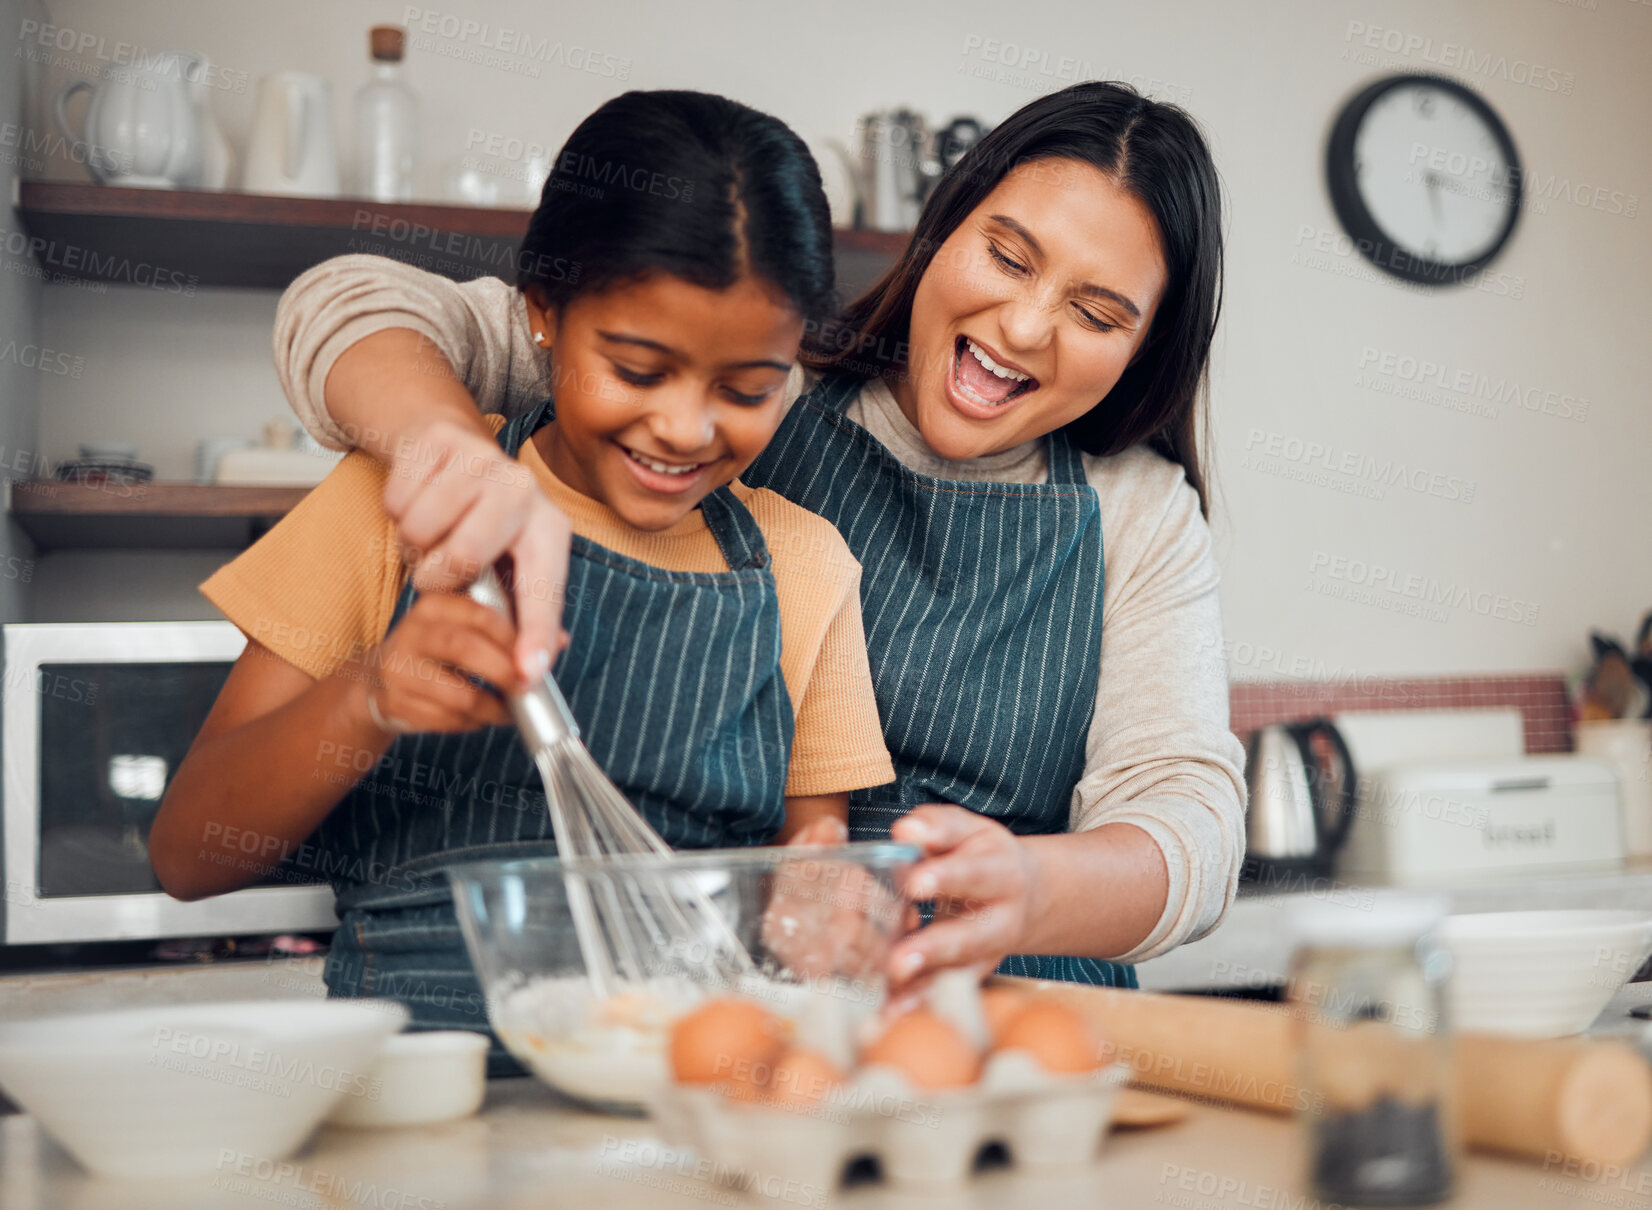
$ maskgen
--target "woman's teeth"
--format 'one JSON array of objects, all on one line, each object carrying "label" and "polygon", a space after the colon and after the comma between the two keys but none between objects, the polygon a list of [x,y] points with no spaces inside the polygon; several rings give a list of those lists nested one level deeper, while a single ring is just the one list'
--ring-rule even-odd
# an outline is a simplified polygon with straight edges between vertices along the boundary
[{"label": "woman's teeth", "polygon": [[985,368],[996,376],[1015,382],[1025,382],[1030,380],[1030,376],[1026,374],[1013,369],[1001,366],[992,359],[977,345],[972,341],[966,338],[965,342],[968,349],[978,362]]},{"label": "woman's teeth", "polygon": [[670,476],[681,476],[690,474],[698,470],[704,464],[672,464],[661,462],[643,455],[627,447],[623,447],[629,457],[650,470]]},{"label": "woman's teeth", "polygon": [[1038,381],[1022,371],[999,364],[970,338],[959,336],[955,350],[954,384],[963,397],[979,406],[1000,407],[1038,388]]}]

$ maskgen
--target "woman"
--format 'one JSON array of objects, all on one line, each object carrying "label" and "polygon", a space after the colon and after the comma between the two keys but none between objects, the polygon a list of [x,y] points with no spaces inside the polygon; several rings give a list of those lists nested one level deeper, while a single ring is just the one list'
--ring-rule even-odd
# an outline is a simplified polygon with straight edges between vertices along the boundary
[{"label": "woman", "polygon": [[[813,334],[810,374],[794,373],[786,392],[797,397],[771,446],[744,476],[831,519],[860,563],[869,656],[896,783],[851,799],[851,832],[892,835],[924,846],[913,893],[938,901],[937,922],[906,937],[891,955],[891,977],[905,982],[942,966],[998,963],[1009,972],[1134,986],[1129,965],[1213,929],[1232,897],[1242,850],[1242,751],[1228,729],[1225,672],[1207,657],[1222,636],[1198,442],[1200,395],[1220,302],[1220,194],[1207,146],[1188,115],[1115,84],[1087,83],[1032,101],[984,139],[939,182],[899,263],[831,328]],[[443,588],[505,549],[529,572],[519,589],[524,669],[540,668],[555,643],[567,525],[501,461],[475,408],[515,411],[542,395],[555,371],[535,354],[522,306],[503,282],[454,283],[359,256],[319,266],[290,287],[277,317],[277,366],[291,402],[318,439],[371,449],[394,464],[385,504],[422,558],[415,582]]]}]

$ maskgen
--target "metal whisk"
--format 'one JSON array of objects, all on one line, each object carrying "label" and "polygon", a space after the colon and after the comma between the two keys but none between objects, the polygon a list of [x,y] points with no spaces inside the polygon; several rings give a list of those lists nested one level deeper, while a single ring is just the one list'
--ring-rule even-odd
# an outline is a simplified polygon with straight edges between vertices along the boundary
[{"label": "metal whisk", "polygon": [[[691,975],[697,982],[733,985],[756,968],[749,954],[692,873],[658,875],[651,870],[624,871],[617,867],[613,874],[565,874],[570,912],[589,978],[598,997],[610,996],[623,983],[640,984],[662,968]],[[540,683],[507,698],[510,711],[539,770],[560,856],[600,858],[615,856],[671,854],[670,847],[611,782],[581,741],[578,725],[552,675],[547,671]],[[469,590],[471,598],[510,619],[512,604],[493,569],[485,570]]]}]

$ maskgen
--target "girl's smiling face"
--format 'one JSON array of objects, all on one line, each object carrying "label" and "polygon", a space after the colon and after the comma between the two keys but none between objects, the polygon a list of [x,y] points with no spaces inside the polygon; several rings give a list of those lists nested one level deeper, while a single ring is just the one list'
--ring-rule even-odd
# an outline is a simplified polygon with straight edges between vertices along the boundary
[{"label": "girl's smiling face", "polygon": [[573,299],[556,314],[532,286],[524,293],[531,323],[552,353],[556,418],[532,438],[551,470],[566,485],[606,505],[636,529],[664,530],[682,519],[712,491],[736,478],[766,446],[782,419],[782,388],[796,358],[804,320],[782,295],[748,273],[726,290],[710,290],[661,272]]},{"label": "girl's smiling face", "polygon": [[1016,166],[945,240],[920,281],[913,300],[908,370],[892,384],[897,401],[932,449],[943,457],[962,460],[1005,450],[1061,427],[1094,407],[1112,388],[1143,346],[1168,278],[1156,224],[1144,204],[1101,171],[1080,161],[1048,158]]}]

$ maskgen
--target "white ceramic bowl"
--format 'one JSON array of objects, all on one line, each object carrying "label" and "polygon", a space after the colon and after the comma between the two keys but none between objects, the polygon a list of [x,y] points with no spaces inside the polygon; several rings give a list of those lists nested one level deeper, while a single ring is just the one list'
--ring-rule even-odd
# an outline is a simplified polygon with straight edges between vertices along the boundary
[{"label": "white ceramic bowl", "polygon": [[1583,1032],[1652,951],[1652,914],[1628,910],[1555,910],[1464,914],[1448,917],[1439,930],[1455,959],[1448,992],[1453,1024],[1457,1029],[1536,1037],[1557,1037]]},{"label": "white ceramic bowl", "polygon": [[298,1148],[345,1093],[365,1087],[382,1043],[406,1025],[406,1006],[385,1001],[283,1000],[162,1006],[48,1018],[0,1026],[0,1087],[83,1165],[96,1172],[127,1178],[205,1173],[242,1158],[278,1160]]},{"label": "white ceramic bowl", "polygon": [[328,1118],[330,1124],[358,1127],[393,1127],[434,1123],[469,1116],[477,1111],[485,1097],[488,1038],[471,1031],[425,1031],[399,1034],[385,1041],[365,1089],[346,1092]]}]

